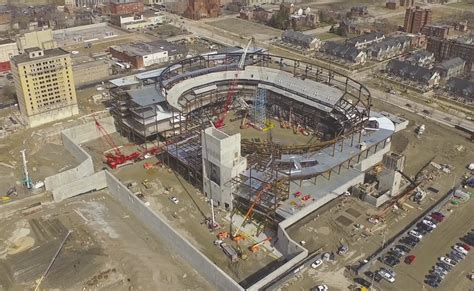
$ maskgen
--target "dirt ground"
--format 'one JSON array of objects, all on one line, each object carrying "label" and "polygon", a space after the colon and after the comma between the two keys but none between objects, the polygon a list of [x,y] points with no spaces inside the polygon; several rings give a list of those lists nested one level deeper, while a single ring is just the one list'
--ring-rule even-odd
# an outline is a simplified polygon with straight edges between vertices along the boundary
[{"label": "dirt ground", "polygon": [[[242,119],[240,118],[236,118],[234,112],[229,112],[227,119],[226,117],[225,126],[221,129],[225,132],[230,135],[241,133],[241,139],[247,139],[258,138],[263,141],[268,140],[270,134],[269,130],[265,132],[251,127],[245,129],[241,129],[240,127]],[[270,119],[274,126],[271,130],[271,137],[274,142],[285,145],[303,145],[311,142],[317,141],[311,136],[304,136],[301,134],[294,134],[292,129],[285,129],[281,128],[279,122],[273,119]]]},{"label": "dirt ground", "polygon": [[275,37],[281,37],[282,31],[265,25],[244,20],[236,18],[227,18],[227,19],[210,22],[206,23],[215,27],[226,30],[231,32],[245,37],[248,36],[250,31],[252,32],[252,36],[257,39],[266,39],[270,36]]},{"label": "dirt ground", "polygon": [[[132,192],[141,192],[144,196],[144,201],[149,202],[151,208],[163,215],[169,222],[176,229],[199,249],[211,260],[237,281],[245,284],[251,275],[268,265],[275,262],[273,254],[264,249],[260,253],[253,254],[247,249],[256,241],[250,236],[240,243],[240,247],[248,255],[248,260],[241,260],[236,263],[231,263],[230,259],[223,253],[221,249],[213,245],[217,233],[221,231],[229,231],[228,213],[215,207],[216,221],[220,224],[220,228],[211,232],[203,222],[206,217],[211,217],[211,211],[209,201],[199,192],[179,175],[161,167],[157,167],[149,170],[143,169],[143,162],[141,162],[112,171],[124,184],[137,183],[131,188]],[[173,204],[170,199],[173,195],[179,199],[179,204]],[[142,182],[146,178],[150,184],[149,188],[145,187]],[[237,248],[236,242],[227,239],[227,243]],[[157,162],[154,158],[145,162]]]},{"label": "dirt ground", "polygon": [[[73,231],[43,282],[40,289],[74,290],[213,290],[211,286],[183,261],[179,256],[168,249],[156,238],[151,235],[141,224],[127,214],[107,193],[103,192],[83,195],[57,204],[52,204],[41,198],[23,200],[16,204],[4,205],[0,214],[3,223],[0,227],[1,239],[0,244],[0,290],[31,290],[42,275],[68,230]],[[38,211],[30,214],[24,211],[31,210],[30,204],[42,202]]]},{"label": "dirt ground", "polygon": [[[408,128],[398,133],[393,137],[392,150],[406,154],[405,172],[411,176],[415,175],[422,167],[434,157],[436,163],[446,163],[451,165],[455,168],[450,174],[439,173],[435,179],[427,185],[439,190],[438,194],[429,192],[428,198],[418,205],[411,201],[406,201],[403,207],[407,210],[389,214],[386,219],[386,223],[380,227],[374,228],[372,233],[364,231],[373,227],[367,220],[371,215],[378,212],[375,208],[352,197],[338,199],[320,209],[289,229],[290,235],[297,241],[306,240],[305,247],[312,251],[336,251],[338,246],[343,242],[349,244],[350,252],[343,257],[337,256],[337,260],[326,264],[316,271],[309,270],[289,281],[281,290],[305,290],[323,283],[337,290],[346,290],[353,282],[350,276],[344,276],[344,267],[353,264],[371,254],[396,233],[418,216],[421,211],[431,206],[456,183],[460,180],[465,173],[467,164],[474,159],[474,145],[454,130],[434,123],[419,116],[374,100],[374,109],[399,114],[410,121]],[[404,265],[401,269],[407,272],[398,279],[401,283],[394,290],[420,290],[419,284],[435,260],[457,240],[467,229],[472,228],[472,224],[461,224],[460,222],[472,221],[472,211],[467,210],[473,201],[468,204],[460,206],[462,210],[454,213],[458,219],[453,219],[453,227],[445,226],[449,231],[437,232],[435,239],[427,241],[427,247],[420,247],[421,254],[424,258],[422,263],[413,265],[407,270]],[[452,273],[443,286],[455,286],[457,279],[465,277],[466,273],[472,270],[471,263],[459,266],[459,273]],[[424,135],[417,139],[414,129],[421,124],[425,124],[427,129]],[[464,148],[461,152],[455,148],[461,144]],[[381,289],[387,290],[387,283]],[[431,248],[440,251],[432,252]]]}]

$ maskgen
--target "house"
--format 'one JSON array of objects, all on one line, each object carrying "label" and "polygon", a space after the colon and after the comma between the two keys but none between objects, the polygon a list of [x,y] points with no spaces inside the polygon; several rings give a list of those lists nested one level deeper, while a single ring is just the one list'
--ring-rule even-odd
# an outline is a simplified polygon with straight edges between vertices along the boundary
[{"label": "house", "polygon": [[283,33],[281,38],[283,42],[294,45],[300,46],[308,50],[314,50],[319,49],[321,45],[321,41],[315,37],[308,35],[306,35],[300,32],[296,32],[292,30],[287,30]]},{"label": "house", "polygon": [[435,62],[435,58],[433,53],[425,50],[421,50],[411,54],[407,59],[406,57],[405,61],[414,65],[429,67],[430,66]]},{"label": "house", "polygon": [[385,35],[383,33],[379,32],[375,32],[373,33],[365,34],[355,37],[351,38],[346,41],[346,44],[349,45],[356,47],[357,49],[361,49],[365,48],[369,45],[370,45],[374,43],[378,43],[385,39]]},{"label": "house", "polygon": [[448,83],[446,87],[447,90],[452,93],[460,97],[462,97],[466,99],[471,102],[474,102],[474,81],[472,81],[464,79],[456,78],[452,78]]},{"label": "house", "polygon": [[240,9],[240,18],[246,20],[253,21],[261,23],[268,23],[271,19],[273,15],[273,12],[265,9],[261,7],[257,7],[252,10],[247,7]]},{"label": "house", "polygon": [[464,71],[464,70],[466,63],[464,60],[458,57],[456,57],[448,60],[444,61],[437,66],[436,65],[436,69],[440,74],[442,78],[448,80],[454,77],[461,75]]},{"label": "house", "polygon": [[290,19],[292,27],[296,29],[303,26],[314,28],[319,24],[319,15],[311,12],[310,6],[305,9],[301,9],[303,8],[298,9],[294,14],[290,15]]},{"label": "house", "polygon": [[430,89],[437,86],[439,84],[440,76],[438,72],[426,68],[421,66],[411,64],[411,63],[398,60],[395,59],[390,61],[386,66],[386,70],[389,74],[397,76],[405,80],[409,80],[417,83],[423,86],[424,89]]},{"label": "house", "polygon": [[340,44],[335,42],[328,41],[323,45],[322,50],[325,54],[337,57],[355,64],[361,64],[365,63],[367,58],[367,54],[361,50],[357,49],[356,47],[344,44]]},{"label": "house", "polygon": [[453,23],[453,26],[455,31],[466,32],[468,31],[468,21],[466,20],[462,21],[458,21]]},{"label": "house", "polygon": [[387,38],[380,42],[381,43],[376,43],[371,46],[367,49],[367,56],[378,61],[382,61],[396,56],[406,51],[410,48],[411,40],[408,36],[401,36],[395,37]]},{"label": "house", "polygon": [[355,7],[351,7],[351,9],[349,13],[348,14],[349,17],[361,17],[368,16],[369,14],[367,6],[353,6]]}]

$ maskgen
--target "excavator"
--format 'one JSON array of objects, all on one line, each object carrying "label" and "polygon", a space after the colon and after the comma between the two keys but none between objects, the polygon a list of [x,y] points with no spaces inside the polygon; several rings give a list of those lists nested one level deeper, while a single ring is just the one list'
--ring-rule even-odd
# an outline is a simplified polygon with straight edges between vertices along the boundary
[{"label": "excavator", "polygon": [[260,251],[260,246],[266,242],[267,241],[273,240],[272,239],[272,237],[268,237],[263,240],[260,240],[262,241],[256,243],[249,247],[249,249],[252,253],[256,253]]}]

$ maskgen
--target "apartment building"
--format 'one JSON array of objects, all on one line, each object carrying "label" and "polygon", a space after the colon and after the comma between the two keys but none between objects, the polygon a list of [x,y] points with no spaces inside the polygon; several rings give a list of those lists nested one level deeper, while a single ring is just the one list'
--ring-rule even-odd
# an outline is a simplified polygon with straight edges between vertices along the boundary
[{"label": "apartment building", "polygon": [[28,48],[23,54],[13,57],[11,61],[19,107],[21,115],[31,128],[47,123],[70,117],[79,113],[78,108],[72,69],[72,65],[70,56],[68,52],[59,48],[45,50],[38,48]]},{"label": "apartment building", "polygon": [[456,39],[443,39],[435,37],[429,37],[428,40],[426,49],[434,54],[435,58],[440,61],[456,57],[459,57],[466,61],[466,70],[471,72],[472,68],[472,64],[474,63],[474,36],[469,36]]},{"label": "apartment building", "polygon": [[431,9],[425,9],[418,6],[414,7],[407,8],[405,13],[404,28],[405,32],[414,33],[419,33],[425,25],[431,24],[432,17],[432,13]]}]

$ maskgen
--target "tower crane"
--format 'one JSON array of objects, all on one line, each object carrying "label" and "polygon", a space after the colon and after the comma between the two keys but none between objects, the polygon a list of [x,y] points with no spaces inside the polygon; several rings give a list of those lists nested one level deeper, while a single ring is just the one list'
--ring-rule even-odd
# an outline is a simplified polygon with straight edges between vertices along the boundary
[{"label": "tower crane", "polygon": [[214,127],[217,128],[221,128],[224,124],[225,119],[227,115],[233,100],[235,94],[237,90],[237,84],[240,70],[244,69],[244,65],[246,57],[248,50],[254,39],[252,38],[251,38],[248,43],[246,47],[245,47],[241,56],[237,67],[237,71],[234,78],[231,82],[227,95],[226,102],[225,100],[223,111],[216,121],[214,123]]}]

